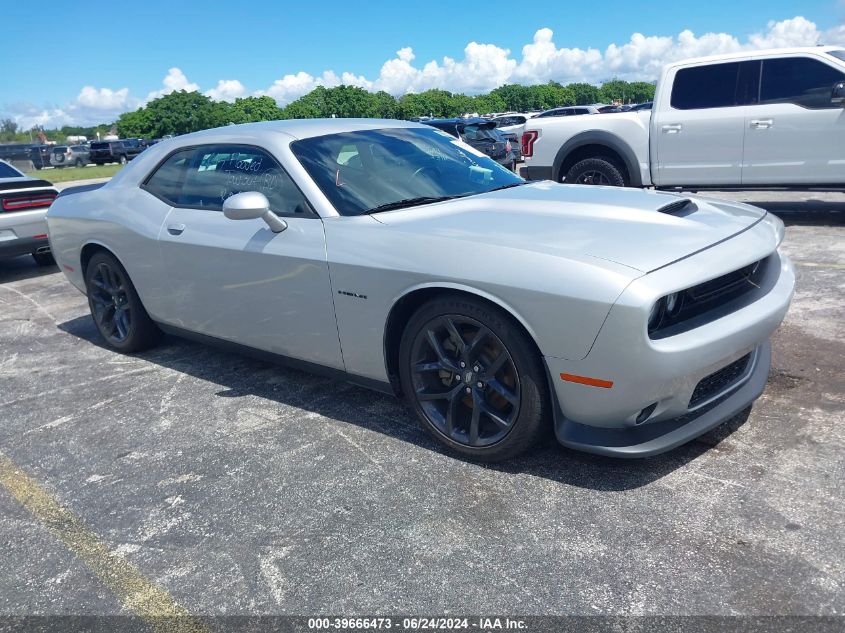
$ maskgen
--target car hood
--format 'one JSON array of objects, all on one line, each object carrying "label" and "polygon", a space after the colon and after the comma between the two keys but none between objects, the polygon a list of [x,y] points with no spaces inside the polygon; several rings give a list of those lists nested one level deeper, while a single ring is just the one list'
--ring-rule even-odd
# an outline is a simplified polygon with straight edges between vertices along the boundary
[{"label": "car hood", "polygon": [[632,189],[537,182],[499,191],[423,206],[375,214],[375,219],[398,230],[416,232],[424,235],[479,242],[569,257],[591,257],[609,261],[644,272],[649,272],[721,242],[753,226],[765,216],[766,211],[752,206],[731,202]]}]

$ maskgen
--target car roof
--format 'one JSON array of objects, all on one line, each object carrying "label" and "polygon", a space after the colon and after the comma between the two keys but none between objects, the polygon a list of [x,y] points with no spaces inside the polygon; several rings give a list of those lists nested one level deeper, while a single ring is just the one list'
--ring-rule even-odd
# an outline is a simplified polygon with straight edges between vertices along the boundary
[{"label": "car roof", "polygon": [[221,133],[234,134],[239,132],[258,133],[281,133],[297,139],[302,139],[338,133],[388,128],[399,128],[403,127],[425,129],[430,126],[420,123],[392,119],[348,118],[326,118],[322,119],[296,119],[269,121],[225,126],[201,131],[176,137],[180,145],[187,140],[191,142],[199,141],[206,136],[216,136]]},{"label": "car roof", "polygon": [[764,49],[753,51],[748,50],[722,54],[685,59],[667,64],[665,68],[670,68],[708,62],[729,61],[743,60],[761,57],[793,54],[810,53],[825,53],[836,50],[841,50],[845,47],[834,45],[829,45],[825,46],[786,47],[780,48]]}]

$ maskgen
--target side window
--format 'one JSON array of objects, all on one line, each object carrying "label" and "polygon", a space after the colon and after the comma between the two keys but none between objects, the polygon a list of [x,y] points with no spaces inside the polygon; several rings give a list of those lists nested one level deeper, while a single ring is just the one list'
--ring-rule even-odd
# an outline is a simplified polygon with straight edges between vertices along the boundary
[{"label": "side window", "polygon": [[276,160],[263,150],[248,146],[220,145],[195,148],[193,160],[187,170],[183,187],[177,202],[178,206],[206,208],[210,210],[222,210],[223,202],[233,194],[255,190],[262,193],[268,198],[271,211],[279,215],[304,215],[310,213],[304,196]]},{"label": "side window", "polygon": [[186,149],[173,154],[162,164],[156,170],[147,180],[143,187],[151,193],[164,200],[173,206],[177,205],[180,197],[183,183],[194,153],[194,149]]},{"label": "side window", "polygon": [[832,108],[842,106],[830,103],[833,84],[845,80],[845,73],[818,60],[804,57],[788,57],[777,59],[766,59],[763,63],[760,103],[768,104],[777,103],[790,103],[812,109]]},{"label": "side window", "polygon": [[736,94],[736,89],[740,63],[735,62],[679,69],[675,76],[672,88],[671,99],[671,106],[676,109],[684,110],[729,107],[737,105]]}]

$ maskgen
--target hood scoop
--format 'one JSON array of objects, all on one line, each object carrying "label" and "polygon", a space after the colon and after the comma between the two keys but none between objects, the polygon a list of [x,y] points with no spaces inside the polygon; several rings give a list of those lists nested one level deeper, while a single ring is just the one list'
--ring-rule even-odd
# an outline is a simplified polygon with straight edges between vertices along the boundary
[{"label": "hood scoop", "polygon": [[669,203],[658,208],[657,212],[678,217],[685,217],[693,213],[698,210],[697,205],[691,200],[687,198],[683,198]]}]

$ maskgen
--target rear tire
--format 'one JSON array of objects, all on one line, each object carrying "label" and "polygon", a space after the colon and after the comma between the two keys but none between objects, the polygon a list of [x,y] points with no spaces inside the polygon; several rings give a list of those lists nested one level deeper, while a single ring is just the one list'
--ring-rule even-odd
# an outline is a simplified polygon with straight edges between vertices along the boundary
[{"label": "rear tire", "polygon": [[548,388],[542,361],[533,343],[509,315],[500,309],[476,298],[446,294],[421,306],[409,320],[401,340],[399,354],[401,387],[406,399],[417,415],[422,425],[438,442],[452,450],[477,461],[494,462],[512,458],[530,449],[547,431]]},{"label": "rear tire", "polygon": [[596,157],[582,160],[574,164],[567,173],[563,182],[573,184],[596,185],[623,187],[627,184],[620,168],[607,158]]},{"label": "rear tire", "polygon": [[82,159],[77,159],[75,162],[75,167],[80,168],[84,166],[84,163]]},{"label": "rear tire", "polygon": [[98,252],[92,256],[86,267],[84,275],[89,307],[97,329],[110,347],[124,353],[133,353],[152,347],[160,340],[161,332],[148,315],[126,271],[114,256],[106,252]]}]

